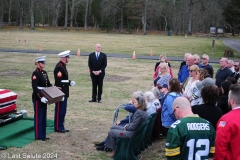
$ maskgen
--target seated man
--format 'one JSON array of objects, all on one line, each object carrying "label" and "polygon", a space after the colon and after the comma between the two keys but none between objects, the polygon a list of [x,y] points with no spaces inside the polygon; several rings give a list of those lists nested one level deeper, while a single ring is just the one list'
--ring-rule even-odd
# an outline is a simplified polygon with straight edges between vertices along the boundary
[{"label": "seated man", "polygon": [[168,132],[166,141],[165,152],[166,158],[170,160],[177,159],[175,160],[196,159],[206,159],[213,158],[215,151],[215,131],[211,123],[201,118],[197,114],[193,114],[190,103],[185,97],[179,97],[174,100],[172,107],[174,115],[178,120],[172,124]]}]

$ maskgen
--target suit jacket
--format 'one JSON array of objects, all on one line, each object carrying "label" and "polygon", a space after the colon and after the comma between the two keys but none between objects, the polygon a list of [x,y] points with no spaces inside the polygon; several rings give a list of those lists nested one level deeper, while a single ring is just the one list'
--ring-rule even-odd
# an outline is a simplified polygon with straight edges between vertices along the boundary
[{"label": "suit jacket", "polygon": [[90,71],[90,76],[96,76],[91,72],[96,71],[97,71],[101,70],[101,74],[100,72],[99,76],[103,76],[104,78],[105,74],[105,69],[107,66],[107,58],[106,54],[105,54],[102,52],[101,51],[97,60],[96,56],[95,52],[94,52],[90,54],[88,60],[88,64]]}]

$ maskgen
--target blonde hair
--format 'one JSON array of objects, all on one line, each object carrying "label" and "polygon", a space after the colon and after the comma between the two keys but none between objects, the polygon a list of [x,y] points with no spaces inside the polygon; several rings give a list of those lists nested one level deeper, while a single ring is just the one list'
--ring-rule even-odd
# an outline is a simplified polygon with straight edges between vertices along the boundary
[{"label": "blonde hair", "polygon": [[164,58],[164,61],[167,61],[167,57],[165,53],[161,54],[160,53],[159,59],[161,62],[161,58]]},{"label": "blonde hair", "polygon": [[166,70],[166,72],[162,75],[165,75],[169,73],[168,63],[160,63],[159,66],[160,67],[159,70],[160,72],[160,68],[165,68]]},{"label": "blonde hair", "polygon": [[190,70],[196,71],[196,72],[200,70],[198,66],[196,65],[192,65],[190,68]]}]

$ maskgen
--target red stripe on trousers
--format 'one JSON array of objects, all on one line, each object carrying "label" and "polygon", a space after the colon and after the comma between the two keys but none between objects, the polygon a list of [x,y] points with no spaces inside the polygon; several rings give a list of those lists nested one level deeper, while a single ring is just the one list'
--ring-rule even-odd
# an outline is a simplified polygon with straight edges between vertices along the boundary
[{"label": "red stripe on trousers", "polygon": [[38,110],[38,101],[36,101],[36,110],[35,108],[36,112],[35,115],[36,113],[36,123],[35,121],[36,125],[35,123],[36,127],[36,138],[38,138],[38,113],[39,115]]},{"label": "red stripe on trousers", "polygon": [[60,102],[58,102],[57,105],[57,113],[56,117],[57,115],[56,120],[56,130],[59,131],[58,125],[59,123],[59,118],[60,110],[59,112],[60,108]]}]

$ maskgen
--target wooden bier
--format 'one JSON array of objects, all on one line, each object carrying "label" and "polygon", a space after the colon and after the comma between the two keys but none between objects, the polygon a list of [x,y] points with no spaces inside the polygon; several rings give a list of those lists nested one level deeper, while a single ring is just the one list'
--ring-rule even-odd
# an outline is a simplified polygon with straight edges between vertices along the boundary
[{"label": "wooden bier", "polygon": [[49,87],[42,89],[42,93],[44,96],[48,101],[47,103],[50,104],[61,101],[65,94],[58,88],[56,86],[53,86]]}]

